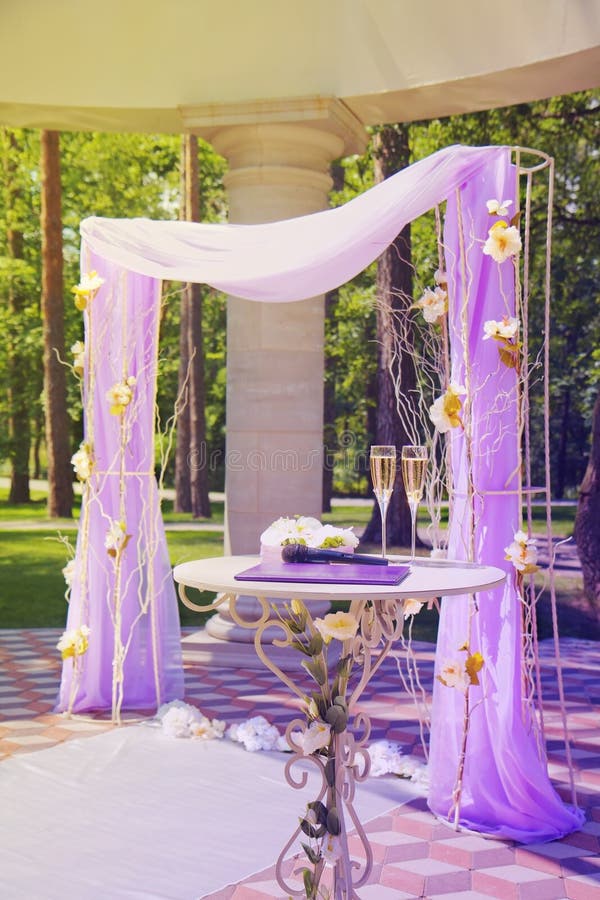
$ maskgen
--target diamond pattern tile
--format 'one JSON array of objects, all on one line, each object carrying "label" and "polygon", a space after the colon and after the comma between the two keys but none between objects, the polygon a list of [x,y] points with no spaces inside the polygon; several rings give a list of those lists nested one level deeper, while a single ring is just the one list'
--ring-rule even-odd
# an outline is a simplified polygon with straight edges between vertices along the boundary
[{"label": "diamond pattern tile", "polygon": [[[572,756],[579,803],[587,812],[587,821],[580,831],[557,841],[527,847],[455,831],[435,819],[421,796],[367,824],[366,828],[376,861],[368,884],[357,890],[361,900],[399,900],[424,897],[430,900],[483,900],[490,897],[505,900],[600,900],[600,643],[567,639],[561,642],[561,658],[572,741]],[[56,647],[59,630],[34,630],[0,630],[0,759],[20,753],[31,753],[70,739],[88,737],[113,727],[106,712],[70,718],[53,712],[62,667]],[[247,669],[203,668],[184,656],[187,701],[200,707],[207,716],[224,718],[230,723],[261,713],[282,730],[297,710],[297,701],[283,692],[280,683],[269,673]],[[372,739],[385,738],[401,743],[404,753],[423,758],[418,721],[409,697],[402,690],[398,670],[402,663],[401,657],[392,655],[378,672],[374,682],[361,697],[360,705],[372,718]],[[571,801],[558,696],[553,645],[542,643],[541,655],[549,771],[558,792],[567,803]],[[286,898],[272,867],[211,895],[210,900],[262,900]],[[421,683],[428,689],[432,685],[434,653],[430,644],[415,645]],[[359,840],[351,841],[357,857],[362,856]]]}]

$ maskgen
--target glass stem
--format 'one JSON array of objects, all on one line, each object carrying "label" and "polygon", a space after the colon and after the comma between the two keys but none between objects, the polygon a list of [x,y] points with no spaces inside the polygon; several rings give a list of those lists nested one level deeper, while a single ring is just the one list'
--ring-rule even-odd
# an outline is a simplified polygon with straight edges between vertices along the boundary
[{"label": "glass stem", "polygon": [[416,556],[416,527],[417,505],[414,503],[410,503],[411,523],[412,528],[411,531],[411,561],[414,561]]},{"label": "glass stem", "polygon": [[384,499],[380,503],[380,508],[382,527],[382,557],[385,558],[387,549],[387,533],[386,529],[387,511],[388,504]]}]

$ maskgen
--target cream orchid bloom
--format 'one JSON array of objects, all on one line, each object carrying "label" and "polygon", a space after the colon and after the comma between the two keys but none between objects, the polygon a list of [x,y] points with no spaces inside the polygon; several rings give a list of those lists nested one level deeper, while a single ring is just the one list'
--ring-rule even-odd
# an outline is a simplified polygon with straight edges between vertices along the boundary
[{"label": "cream orchid bloom", "polygon": [[90,478],[93,466],[93,461],[91,447],[87,442],[82,442],[76,452],[71,459],[71,464],[79,481],[84,482]]},{"label": "cream orchid bloom", "polygon": [[301,749],[303,755],[308,756],[324,748],[329,744],[331,736],[331,726],[320,721],[313,721],[304,732],[292,732],[292,739]]},{"label": "cream orchid bloom", "polygon": [[57,649],[61,651],[62,660],[83,655],[88,650],[90,629],[87,625],[83,624],[78,628],[65,631],[57,643]]},{"label": "cream orchid bloom", "polygon": [[435,400],[429,410],[429,415],[431,420],[440,433],[445,433],[454,427],[462,426],[462,421],[460,415],[462,408],[461,396],[466,395],[466,390],[464,386],[451,383],[446,392],[440,397]]},{"label": "cream orchid bloom", "polygon": [[315,619],[314,623],[315,627],[321,635],[327,645],[333,639],[344,641],[353,638],[358,630],[358,621],[350,612],[337,611],[339,612],[327,614],[323,619],[319,618]]},{"label": "cream orchid bloom", "polygon": [[84,372],[85,350],[85,344],[81,341],[76,341],[71,347],[71,352],[73,355],[73,368],[76,374],[81,376]]},{"label": "cream orchid bloom", "polygon": [[121,415],[133,399],[133,389],[136,384],[136,378],[132,375],[120,382],[115,383],[106,393],[106,397],[110,404],[110,413],[113,415]]},{"label": "cream orchid bloom", "polygon": [[538,556],[537,553],[536,540],[528,537],[523,531],[517,531],[514,535],[513,541],[509,546],[505,548],[505,559],[511,562],[517,571],[523,574],[532,574],[539,570],[537,563]]},{"label": "cream orchid bloom", "polygon": [[496,262],[501,263],[507,259],[516,256],[521,250],[522,245],[520,234],[515,226],[509,226],[503,221],[499,221],[492,226],[488,233],[488,237],[483,247],[483,253],[492,257]]},{"label": "cream orchid bloom", "polygon": [[514,317],[504,316],[501,321],[489,320],[484,323],[484,340],[491,338],[509,340],[515,337],[519,329],[519,319]]},{"label": "cream orchid bloom", "polygon": [[426,322],[430,324],[435,324],[446,315],[448,306],[447,301],[447,294],[445,290],[438,286],[433,290],[428,288],[424,292],[422,296],[414,305],[416,308],[420,309]]},{"label": "cream orchid bloom", "polygon": [[512,205],[513,201],[511,200],[503,200],[491,199],[485,202],[488,212],[492,215],[504,216],[508,215],[508,207]]},{"label": "cream orchid bloom", "polygon": [[96,271],[92,271],[83,275],[79,284],[71,289],[75,296],[74,302],[76,307],[81,311],[85,310],[88,302],[92,300],[104,282],[104,280]]},{"label": "cream orchid bloom", "polygon": [[420,601],[414,598],[408,598],[403,601],[402,612],[405,619],[418,614],[421,610],[424,604]]},{"label": "cream orchid bloom", "polygon": [[465,692],[469,686],[470,680],[464,664],[456,660],[446,660],[440,673],[437,677],[440,682],[446,686],[458,689]]}]

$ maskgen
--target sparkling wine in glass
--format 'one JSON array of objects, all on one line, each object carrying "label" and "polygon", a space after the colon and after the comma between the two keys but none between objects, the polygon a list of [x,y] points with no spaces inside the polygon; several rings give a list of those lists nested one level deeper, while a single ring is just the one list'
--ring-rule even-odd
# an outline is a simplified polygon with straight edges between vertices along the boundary
[{"label": "sparkling wine in glass", "polygon": [[386,526],[387,512],[394,485],[396,473],[396,448],[392,445],[373,445],[370,450],[370,467],[374,493],[377,499],[381,515],[382,527],[382,556],[386,557]]},{"label": "sparkling wine in glass", "polygon": [[415,561],[416,529],[416,522],[418,505],[422,498],[428,457],[426,446],[402,446],[401,460],[402,476],[411,515],[412,532],[411,539],[411,561]]}]

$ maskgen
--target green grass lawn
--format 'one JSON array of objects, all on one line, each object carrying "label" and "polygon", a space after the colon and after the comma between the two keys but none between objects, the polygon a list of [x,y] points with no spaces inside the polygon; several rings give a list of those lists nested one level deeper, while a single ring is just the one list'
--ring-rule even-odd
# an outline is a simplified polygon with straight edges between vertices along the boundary
[{"label": "green grass lawn", "polygon": [[[67,605],[64,594],[66,586],[61,571],[69,556],[64,545],[47,531],[0,531],[0,628],[24,628],[63,627],[66,621]],[[169,532],[167,537],[170,559],[173,565],[192,559],[222,555],[223,535],[217,532]],[[188,625],[200,624],[202,617],[179,604],[182,623]],[[62,529],[62,534],[75,543],[75,532]],[[205,593],[203,602],[210,602],[210,595]]]},{"label": "green grass lawn", "polygon": [[[68,558],[68,551],[57,537],[58,532],[75,544],[77,522],[72,520],[52,520],[56,533],[48,530],[49,519],[46,514],[46,495],[41,492],[33,492],[31,504],[13,505],[7,502],[7,489],[0,489],[0,628],[64,627],[66,617],[65,585],[61,570]],[[566,579],[557,584],[561,633],[581,637],[593,637],[598,629],[598,622],[592,622],[581,602],[581,579]],[[223,551],[223,534],[218,531],[167,531],[167,539],[171,565],[188,560],[220,555]],[[367,524],[371,514],[370,506],[335,506],[331,512],[322,516],[323,521],[340,526],[354,525],[359,529]],[[419,640],[435,640],[438,620],[437,612],[423,610],[415,622],[414,637]],[[575,507],[555,506],[553,510],[553,528],[555,535],[566,536],[572,533]],[[551,634],[549,604],[543,599],[539,606],[540,636],[546,637]],[[164,504],[164,522],[193,522],[190,515],[173,513],[171,501]],[[181,620],[184,625],[200,625],[204,617],[179,604]],[[541,508],[534,508],[534,531],[545,531],[545,511]],[[213,503],[213,518],[202,522],[218,524],[223,522],[223,502]],[[1,523],[18,522],[28,528],[4,530]],[[196,602],[210,602],[210,595],[204,594],[201,600],[195,596]],[[390,548],[391,552],[406,553],[408,548]],[[422,513],[421,522],[426,525],[428,519]]]}]

